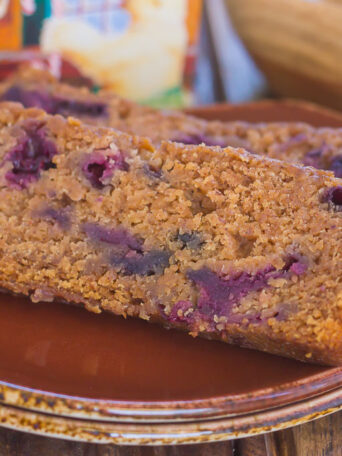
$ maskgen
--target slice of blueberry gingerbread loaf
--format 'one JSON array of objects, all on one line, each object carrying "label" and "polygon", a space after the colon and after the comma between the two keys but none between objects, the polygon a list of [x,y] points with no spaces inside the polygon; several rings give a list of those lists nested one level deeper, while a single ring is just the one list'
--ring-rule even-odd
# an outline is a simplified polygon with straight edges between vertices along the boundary
[{"label": "slice of blueberry gingerbread loaf", "polygon": [[342,177],[342,129],[315,128],[299,123],[250,124],[242,122],[225,123],[217,121],[208,122],[179,112],[161,111],[139,105],[108,92],[97,94],[92,93],[86,88],[77,88],[58,82],[50,73],[28,67],[24,67],[0,85],[0,100],[21,102],[25,107],[38,107],[50,114],[60,114],[66,117],[70,115],[81,119],[87,123],[103,126],[108,126],[127,133],[148,137],[157,145],[164,139],[189,144],[200,144],[239,147],[243,147],[250,152],[326,170],[332,170],[337,177]]},{"label": "slice of blueberry gingerbread loaf", "polygon": [[30,296],[33,301],[51,301],[55,299],[84,305],[87,309],[96,312],[103,310],[159,322],[166,326],[184,329],[190,333],[303,360],[331,364],[342,364],[342,284],[340,278],[342,262],[342,183],[330,173],[250,154],[241,149],[195,146],[166,142],[157,147],[147,140],[106,129],[86,126],[75,119],[49,115],[38,109],[23,109],[19,104],[3,103],[0,108],[0,288]]}]

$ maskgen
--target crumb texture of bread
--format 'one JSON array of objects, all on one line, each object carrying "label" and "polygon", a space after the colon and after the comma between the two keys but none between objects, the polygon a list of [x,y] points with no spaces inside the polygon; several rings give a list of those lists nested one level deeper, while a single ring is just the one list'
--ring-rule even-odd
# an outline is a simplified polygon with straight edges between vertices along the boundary
[{"label": "crumb texture of bread", "polygon": [[342,177],[342,129],[322,128],[314,128],[302,123],[251,124],[244,122],[233,122],[207,121],[174,111],[159,111],[124,99],[111,92],[92,93],[85,87],[74,87],[60,82],[47,72],[25,66],[0,85],[0,100],[7,101],[20,102],[26,107],[38,107],[50,114],[57,114],[76,117],[89,124],[110,127],[131,134],[150,138],[153,144],[158,145],[164,140],[187,144],[242,148],[252,153],[270,157],[334,172],[336,177]]},{"label": "crumb texture of bread", "polygon": [[335,365],[342,363],[342,289],[340,275],[342,263],[342,183],[330,173],[251,154],[240,149],[185,145],[166,141],[155,147],[150,140],[84,124],[75,119],[49,115],[35,108],[25,109],[14,103],[1,103],[0,109],[0,287],[30,296],[33,301],[51,301],[55,299],[81,304],[93,312],[109,311],[119,315],[137,317],[185,330],[194,336],[199,335],[303,360]]}]

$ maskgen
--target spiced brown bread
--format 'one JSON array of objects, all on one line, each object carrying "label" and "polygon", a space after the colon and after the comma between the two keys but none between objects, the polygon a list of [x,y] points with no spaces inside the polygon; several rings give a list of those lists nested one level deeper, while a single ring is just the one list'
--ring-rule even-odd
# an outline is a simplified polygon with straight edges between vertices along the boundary
[{"label": "spiced brown bread", "polygon": [[342,263],[342,182],[330,173],[251,154],[241,149],[185,145],[169,142],[154,147],[149,140],[116,132],[110,129],[85,126],[79,120],[48,115],[39,109],[23,109],[19,104],[5,103],[0,106],[0,288],[30,296],[33,301],[51,301],[55,299],[81,304],[93,312],[108,311],[120,315],[138,317],[188,331],[192,335],[199,335],[303,360],[335,365],[342,363],[342,287],[340,275]]},{"label": "spiced brown bread", "polygon": [[209,122],[174,111],[158,111],[151,108],[140,106],[130,101],[123,99],[112,93],[93,94],[86,88],[77,88],[60,83],[47,72],[24,67],[0,86],[0,99],[21,102],[25,107],[37,106],[51,114],[72,115],[92,124],[111,127],[132,134],[148,137],[157,145],[164,139],[190,144],[200,144],[241,147],[253,153],[327,170],[332,170],[337,177],[342,177],[342,129],[332,129],[326,128],[316,129],[305,124],[295,123],[251,124],[240,122],[223,123],[217,121]]}]

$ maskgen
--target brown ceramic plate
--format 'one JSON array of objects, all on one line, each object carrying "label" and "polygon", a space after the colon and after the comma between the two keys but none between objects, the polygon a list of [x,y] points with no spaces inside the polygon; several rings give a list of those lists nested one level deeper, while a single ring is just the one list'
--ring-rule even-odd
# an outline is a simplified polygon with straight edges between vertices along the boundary
[{"label": "brown ceramic plate", "polygon": [[[225,439],[293,425],[342,408],[342,368],[330,368],[306,364],[258,352],[230,346],[222,343],[192,338],[180,332],[166,330],[142,321],[131,319],[126,320],[106,314],[96,315],[75,307],[53,303],[34,304],[26,299],[2,295],[0,301],[0,420],[4,426],[66,438],[123,443],[181,443]],[[315,125],[342,126],[342,115],[310,105],[290,102],[263,102],[237,106],[225,105],[193,109],[193,113],[209,118],[256,121],[284,120],[307,121]]]}]

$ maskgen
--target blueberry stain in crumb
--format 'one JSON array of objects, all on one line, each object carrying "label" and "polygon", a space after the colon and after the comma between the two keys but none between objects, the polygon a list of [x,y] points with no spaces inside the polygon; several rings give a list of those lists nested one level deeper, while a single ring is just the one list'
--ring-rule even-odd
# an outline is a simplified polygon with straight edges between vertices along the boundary
[{"label": "blueberry stain in crumb", "polygon": [[329,203],[329,205],[333,207],[334,210],[338,212],[342,211],[342,186],[337,186],[327,189],[325,192],[322,199],[322,202]]},{"label": "blueberry stain in crumb", "polygon": [[124,171],[128,171],[129,167],[124,158],[124,155],[120,151],[114,154],[109,154],[103,153],[99,151],[94,151],[85,161],[82,168],[85,176],[94,188],[103,189],[112,177],[116,169]]},{"label": "blueberry stain in crumb", "polygon": [[11,86],[1,97],[1,101],[7,101],[20,102],[25,107],[35,107],[40,108],[51,114],[60,114],[64,116],[73,115],[77,116],[81,115],[95,118],[98,117],[108,117],[108,109],[106,104],[101,102],[84,101],[52,95],[45,91],[33,90],[28,90],[18,86]]},{"label": "blueberry stain in crumb", "polygon": [[25,188],[33,181],[37,180],[40,176],[41,171],[57,167],[52,161],[53,156],[57,154],[57,150],[56,146],[51,140],[47,139],[43,127],[35,126],[29,126],[26,130],[24,135],[6,156],[4,161],[9,161],[13,164],[12,169],[7,172],[5,176],[8,182],[21,188]]},{"label": "blueberry stain in crumb", "polygon": [[188,248],[194,250],[196,250],[200,248],[204,243],[204,242],[200,233],[196,231],[190,231],[192,232],[188,232],[180,233],[179,231],[174,239],[182,244],[181,249]]}]

